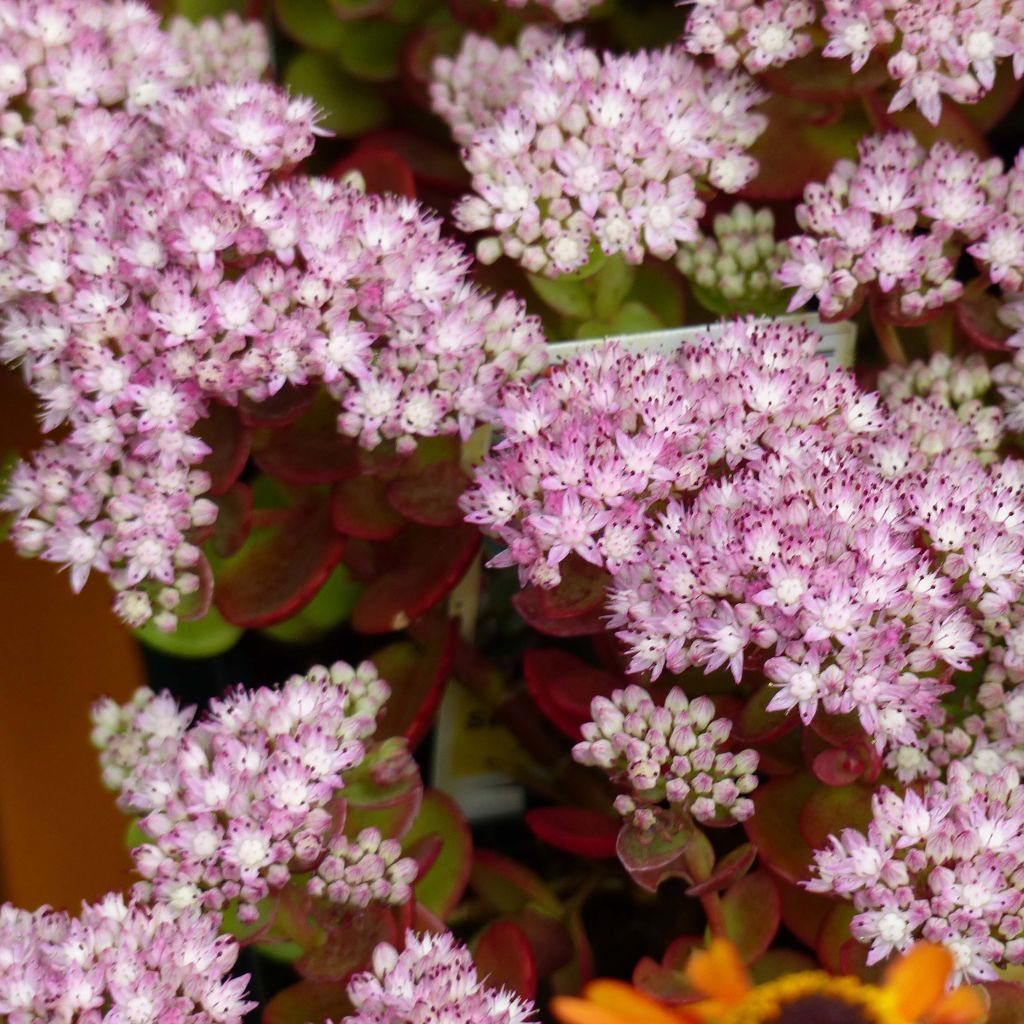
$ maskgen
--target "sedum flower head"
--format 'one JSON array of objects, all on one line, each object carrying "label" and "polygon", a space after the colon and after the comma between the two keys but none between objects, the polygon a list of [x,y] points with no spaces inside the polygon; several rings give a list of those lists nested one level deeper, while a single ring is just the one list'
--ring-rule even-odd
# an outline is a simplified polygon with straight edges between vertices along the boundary
[{"label": "sedum flower head", "polygon": [[811,36],[807,30],[816,20],[816,7],[810,0],[767,0],[763,3],[752,0],[696,0],[686,26],[686,44],[689,52],[696,55],[711,54],[719,67],[730,70],[741,65],[754,74],[785,64],[810,52],[813,45]]},{"label": "sedum flower head", "polygon": [[[20,365],[43,407],[43,428],[63,433],[15,469],[2,506],[16,515],[12,536],[19,550],[69,567],[73,589],[81,589],[93,568],[110,576],[120,616],[135,627],[155,616],[158,627],[173,630],[185,598],[201,589],[208,569],[196,544],[197,532],[214,522],[217,507],[203,497],[211,483],[199,465],[210,450],[198,435],[212,404],[265,400],[285,387],[325,386],[338,405],[338,429],[369,449],[388,439],[407,452],[420,437],[470,433],[478,423],[491,421],[504,382],[532,374],[545,360],[540,326],[512,296],[497,302],[467,282],[468,257],[413,200],[368,196],[338,183],[283,174],[312,151],[316,117],[312,104],[268,84],[248,82],[176,92],[162,101],[160,144],[125,159],[121,177],[52,205],[46,196],[63,196],[65,176],[42,176],[30,148],[0,150],[7,174],[0,181],[0,203],[7,202],[8,246],[0,255],[0,291],[6,281],[9,300],[0,319],[0,358]],[[95,146],[108,148],[118,140],[101,132]]]},{"label": "sedum flower head", "polygon": [[358,907],[366,896],[393,903],[407,897],[412,866],[377,835],[364,833],[351,842],[332,839],[337,804],[347,775],[361,763],[389,689],[369,661],[355,668],[341,662],[290,678],[278,689],[238,690],[211,704],[209,713],[193,722],[191,710],[179,712],[167,694],[137,695],[124,709],[104,700],[94,710],[94,741],[100,744],[105,781],[116,785],[120,807],[139,816],[139,825],[151,841],[134,849],[136,867],[147,881],[141,891],[177,910],[196,905],[217,909],[237,899],[242,920],[254,919],[258,902],[290,881],[293,873],[316,869],[309,891]]},{"label": "sedum flower head", "polygon": [[549,10],[560,20],[564,22],[573,22],[584,18],[594,9],[600,6],[605,0],[499,0],[509,7],[515,9],[521,9],[532,3],[540,8]]},{"label": "sedum flower head", "polygon": [[869,286],[889,297],[903,317],[916,318],[959,299],[964,287],[953,275],[964,244],[978,239],[999,210],[1005,183],[999,159],[983,161],[970,151],[960,151],[944,141],[935,144],[927,152],[908,132],[869,137],[859,144],[859,162],[839,160],[826,182],[806,186],[803,203],[797,207],[797,221],[803,233],[788,240],[789,256],[777,275],[783,285],[796,289],[789,306],[792,311],[816,297],[824,316],[839,316],[856,304]]},{"label": "sedum flower head", "polygon": [[245,999],[249,976],[230,977],[239,952],[235,939],[218,934],[219,916],[192,911],[176,915],[165,907],[127,903],[121,895],[110,894],[96,904],[84,904],[78,917],[43,907],[31,913],[8,904],[0,905],[0,1020],[14,1024],[38,1022],[115,1021],[131,1024],[161,1024],[171,1020],[185,1024],[238,1024],[256,1004]]},{"label": "sedum flower head", "polygon": [[629,262],[640,263],[647,251],[663,259],[674,256],[681,242],[692,242],[697,236],[696,220],[705,210],[697,188],[736,191],[753,178],[758,165],[746,152],[764,128],[765,118],[751,111],[762,96],[747,77],[703,71],[677,48],[626,55],[599,54],[574,39],[558,39],[511,72],[499,88],[519,84],[512,102],[499,113],[480,101],[481,85],[472,85],[463,99],[453,77],[438,109],[450,116],[465,138],[465,113],[483,106],[485,117],[469,140],[463,158],[471,174],[475,194],[464,198],[455,209],[456,222],[466,231],[488,233],[478,247],[478,257],[488,263],[505,253],[532,272],[554,277],[584,268],[594,255],[622,253]]},{"label": "sedum flower head", "polygon": [[767,314],[781,311],[786,307],[782,289],[775,277],[786,256],[786,246],[775,239],[773,213],[768,207],[754,211],[747,203],[738,203],[728,212],[714,216],[712,236],[701,234],[694,243],[681,246],[675,265],[690,281],[701,304],[712,311],[720,313],[748,313]]},{"label": "sedum flower head", "polygon": [[404,948],[400,951],[388,943],[380,943],[373,952],[372,971],[357,974],[349,981],[347,991],[356,1013],[344,1019],[343,1024],[428,1024],[440,1020],[457,1024],[524,1024],[536,1013],[533,1004],[506,991],[492,988],[479,978],[468,949],[458,943],[451,933],[422,934],[406,931]]},{"label": "sedum flower head", "polygon": [[575,761],[602,769],[627,791],[616,800],[616,808],[642,830],[656,824],[658,808],[667,802],[670,807],[688,811],[701,823],[744,821],[754,813],[754,803],[746,797],[757,786],[758,753],[748,749],[734,754],[723,750],[733,726],[727,718],[715,718],[714,704],[705,695],[689,701],[681,689],[670,689],[662,705],[655,702],[644,688],[633,685],[613,692],[610,698],[595,697],[590,708],[593,720],[581,726],[584,739],[572,749]]},{"label": "sedum flower head", "polygon": [[824,359],[814,355],[819,336],[806,327],[749,320],[727,325],[719,337],[707,336],[670,356],[648,353],[631,354],[614,345],[592,349],[559,366],[533,388],[508,388],[499,418],[505,438],[477,469],[475,484],[462,499],[468,521],[478,523],[508,545],[492,565],[518,565],[522,579],[549,587],[560,582],[559,564],[571,553],[613,572],[640,559],[651,507],[669,498],[691,496],[715,476],[735,470],[789,444],[788,433],[798,431],[805,439],[819,432],[840,444],[875,430],[881,421],[875,398],[860,391],[849,374],[830,372]]},{"label": "sedum flower head", "polygon": [[243,20],[235,12],[228,12],[222,19],[206,18],[197,23],[178,15],[171,20],[167,30],[171,40],[187,56],[191,66],[190,83],[196,85],[210,85],[218,83],[237,83],[260,80],[271,65],[270,45],[265,26],[258,20]]},{"label": "sedum flower head", "polygon": [[957,979],[995,980],[997,967],[1024,962],[1024,895],[1021,890],[1024,865],[1024,799],[1017,770],[1009,766],[991,774],[972,772],[968,765],[952,763],[945,781],[931,781],[921,793],[909,789],[903,796],[883,787],[873,800],[873,818],[865,834],[849,828],[830,838],[830,847],[815,854],[816,878],[807,885],[812,891],[834,893],[850,899],[858,913],[851,924],[854,936],[870,946],[867,962],[874,963],[895,951],[905,951],[918,937],[945,946],[953,955]]}]

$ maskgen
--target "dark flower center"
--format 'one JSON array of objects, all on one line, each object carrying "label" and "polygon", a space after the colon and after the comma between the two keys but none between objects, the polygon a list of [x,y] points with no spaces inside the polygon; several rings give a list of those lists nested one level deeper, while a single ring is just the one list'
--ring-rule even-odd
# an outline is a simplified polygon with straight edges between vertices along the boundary
[{"label": "dark flower center", "polygon": [[799,997],[786,1004],[779,1015],[764,1024],[877,1024],[877,1019],[868,1008],[861,1005],[851,1004],[835,997],[823,994],[812,994]]}]

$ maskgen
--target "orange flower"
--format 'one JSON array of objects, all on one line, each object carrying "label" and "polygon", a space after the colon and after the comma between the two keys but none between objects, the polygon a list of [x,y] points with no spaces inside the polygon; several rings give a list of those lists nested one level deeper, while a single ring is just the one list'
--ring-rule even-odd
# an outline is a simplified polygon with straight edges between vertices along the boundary
[{"label": "orange flower", "polygon": [[987,1011],[979,992],[963,987],[947,993],[947,982],[953,966],[951,954],[941,947],[921,943],[888,970],[883,986],[872,985],[851,976],[838,977],[819,971],[794,973],[755,987],[732,944],[717,939],[708,950],[693,953],[685,974],[696,992],[707,998],[676,1008],[660,1003],[623,982],[600,980],[588,985],[582,999],[563,997],[552,1000],[553,1013],[565,1024],[980,1024]]}]

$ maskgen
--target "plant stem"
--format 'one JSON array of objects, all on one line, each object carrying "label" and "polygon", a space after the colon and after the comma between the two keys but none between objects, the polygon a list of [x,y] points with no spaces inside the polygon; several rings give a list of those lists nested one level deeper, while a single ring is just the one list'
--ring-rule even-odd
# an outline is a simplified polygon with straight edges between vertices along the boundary
[{"label": "plant stem", "polygon": [[874,300],[870,301],[870,311],[872,323],[881,348],[883,352],[891,363],[903,366],[907,365],[908,359],[897,330],[894,324],[886,318],[880,308],[880,302]]}]

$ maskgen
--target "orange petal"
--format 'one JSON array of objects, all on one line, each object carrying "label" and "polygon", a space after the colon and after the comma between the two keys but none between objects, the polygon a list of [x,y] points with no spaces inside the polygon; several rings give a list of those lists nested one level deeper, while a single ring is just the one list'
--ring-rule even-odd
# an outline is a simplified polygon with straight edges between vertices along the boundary
[{"label": "orange petal", "polygon": [[902,1016],[912,1021],[921,1017],[943,998],[947,979],[953,968],[953,958],[950,952],[942,946],[920,943],[912,948],[909,953],[893,964],[886,973],[886,989],[893,993],[896,1007]]},{"label": "orange petal", "polygon": [[701,992],[727,1005],[738,1003],[749,993],[751,985],[749,977],[734,945],[726,940],[714,939],[708,951],[697,951],[692,954],[686,968],[686,976],[692,985]]},{"label": "orange petal", "polygon": [[587,1000],[574,997],[559,996],[552,998],[550,1003],[551,1011],[556,1018],[564,1024],[625,1024],[624,1018]]},{"label": "orange petal", "polygon": [[603,979],[590,983],[584,990],[585,998],[556,997],[551,1000],[552,1013],[564,1024],[680,1024],[694,1019],[683,1011],[675,1011],[623,982]]},{"label": "orange petal", "polygon": [[977,1024],[985,1018],[988,1009],[980,993],[972,988],[961,987],[941,999],[924,1020],[929,1024]]}]

